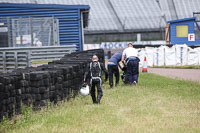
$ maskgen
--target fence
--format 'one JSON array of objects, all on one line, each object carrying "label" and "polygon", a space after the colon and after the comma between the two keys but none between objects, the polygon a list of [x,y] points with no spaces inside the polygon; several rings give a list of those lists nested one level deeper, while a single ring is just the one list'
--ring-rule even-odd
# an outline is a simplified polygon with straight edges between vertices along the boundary
[{"label": "fence", "polygon": [[7,17],[9,18],[0,18],[0,23],[3,24],[3,27],[0,27],[3,32],[4,32],[4,36],[8,36],[7,37],[8,42],[4,42],[7,44],[1,44],[3,46],[0,46],[0,47],[4,47],[7,45],[9,45],[7,47],[19,47],[46,46],[58,46],[59,44],[59,24],[58,19],[56,19],[52,17],[45,17],[35,18],[31,17],[25,18],[11,18]]},{"label": "fence", "polygon": [[0,48],[0,71],[7,71],[11,69],[23,68],[32,66],[32,62],[34,61],[49,60],[57,60],[61,58],[66,54],[68,54],[76,51],[77,50],[76,45],[68,45],[66,46],[53,46],[35,47],[27,47],[19,48],[21,47],[15,48]]}]

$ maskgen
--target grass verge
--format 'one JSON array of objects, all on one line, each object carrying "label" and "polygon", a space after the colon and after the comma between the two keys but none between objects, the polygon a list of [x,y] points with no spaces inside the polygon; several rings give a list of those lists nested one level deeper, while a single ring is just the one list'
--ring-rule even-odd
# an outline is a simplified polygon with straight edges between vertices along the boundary
[{"label": "grass verge", "polygon": [[40,61],[32,61],[32,64],[41,64],[45,63],[52,62],[52,60],[42,60]]},{"label": "grass verge", "polygon": [[135,87],[125,86],[121,81],[118,87],[111,89],[108,87],[108,83],[104,84],[103,90],[105,95],[102,98],[101,105],[93,105],[90,96],[80,96],[67,102],[36,112],[30,112],[29,108],[26,113],[20,116],[16,116],[11,122],[6,120],[0,124],[0,132],[17,133],[66,133],[70,132],[77,133],[81,132],[102,133],[146,132],[182,133],[185,132],[200,132],[200,84],[189,81],[185,81],[172,79],[148,73],[141,73],[138,86]]}]

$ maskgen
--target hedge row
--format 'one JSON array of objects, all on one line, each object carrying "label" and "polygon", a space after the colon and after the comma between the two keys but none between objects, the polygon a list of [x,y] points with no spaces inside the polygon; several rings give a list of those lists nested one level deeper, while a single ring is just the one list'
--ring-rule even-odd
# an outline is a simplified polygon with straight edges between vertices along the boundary
[{"label": "hedge row", "polygon": [[35,68],[31,67],[23,69],[17,69],[9,73],[3,74],[0,75],[0,122],[4,115],[11,119],[14,114],[21,114],[21,104],[28,106],[33,105],[33,109],[38,109],[42,107],[47,106],[49,102],[57,104],[58,101],[67,100],[73,96],[74,97],[76,96],[83,82],[84,73],[87,69],[87,66],[90,61],[93,54],[97,54],[100,60],[100,62],[104,62],[104,51],[101,49],[95,49],[97,50],[92,50],[75,52],[70,54],[66,54],[62,59],[58,60],[48,63],[48,65],[43,65]]}]

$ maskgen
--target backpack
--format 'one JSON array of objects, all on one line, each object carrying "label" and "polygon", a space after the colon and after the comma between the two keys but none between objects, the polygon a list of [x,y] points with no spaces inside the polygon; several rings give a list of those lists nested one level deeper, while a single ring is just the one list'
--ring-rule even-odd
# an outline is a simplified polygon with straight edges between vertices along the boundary
[{"label": "backpack", "polygon": [[91,62],[90,65],[90,71],[91,77],[101,77],[101,67],[99,62]]}]

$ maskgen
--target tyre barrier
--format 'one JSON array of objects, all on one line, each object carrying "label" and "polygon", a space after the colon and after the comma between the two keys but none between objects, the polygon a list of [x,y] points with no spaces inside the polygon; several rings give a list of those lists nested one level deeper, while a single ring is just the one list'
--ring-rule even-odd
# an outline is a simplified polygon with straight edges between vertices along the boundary
[{"label": "tyre barrier", "polygon": [[106,63],[105,62],[103,49],[94,49],[96,50],[80,51],[69,54],[67,54],[59,60],[53,61],[47,64],[36,67],[28,67],[24,69],[16,69],[11,72],[7,73],[2,73],[0,76],[0,122],[3,118],[3,116],[8,117],[6,118],[11,119],[14,114],[21,114],[21,105],[28,106],[32,106],[34,111],[42,108],[48,106],[48,103],[56,104],[60,101],[66,101],[73,97],[77,96],[79,90],[82,85],[85,71],[87,71],[89,62],[91,61],[92,55],[96,54],[99,58],[100,62]]}]

